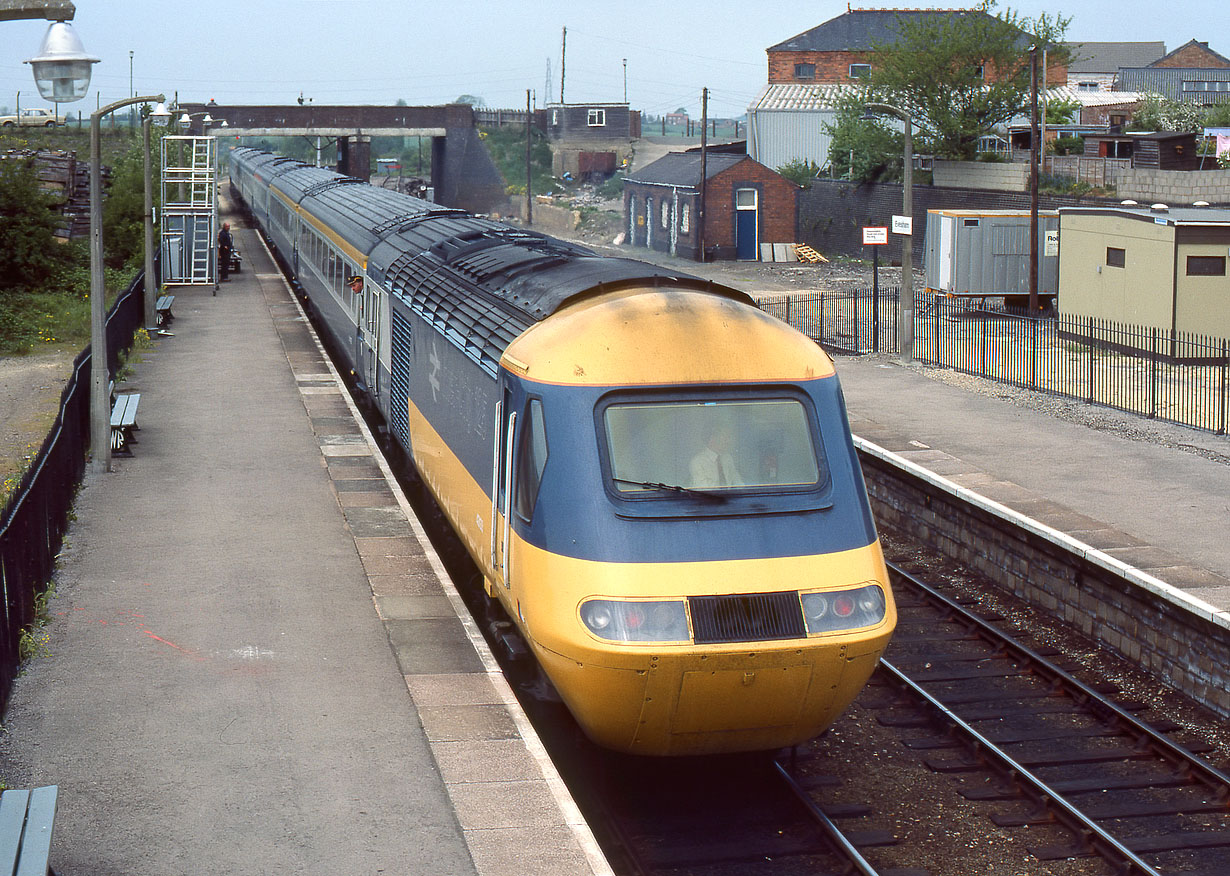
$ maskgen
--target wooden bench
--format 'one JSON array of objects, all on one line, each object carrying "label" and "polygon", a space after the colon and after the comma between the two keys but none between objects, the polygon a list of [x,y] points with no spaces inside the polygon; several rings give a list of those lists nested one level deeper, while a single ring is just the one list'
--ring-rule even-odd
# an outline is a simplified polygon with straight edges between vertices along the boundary
[{"label": "wooden bench", "polygon": [[4,791],[0,800],[0,873],[18,876],[47,876],[51,871],[49,857],[53,827],[57,808],[58,786],[45,786],[31,790],[17,789]]},{"label": "wooden bench", "polygon": [[175,296],[171,295],[164,295],[157,298],[155,306],[157,325],[161,327],[170,324],[174,319],[171,309],[174,301]]},{"label": "wooden bench", "polygon": [[139,429],[137,422],[137,411],[140,399],[140,393],[114,395],[110,419],[111,431],[111,447],[114,454],[131,457],[133,455],[129,445],[138,443],[131,434]]}]

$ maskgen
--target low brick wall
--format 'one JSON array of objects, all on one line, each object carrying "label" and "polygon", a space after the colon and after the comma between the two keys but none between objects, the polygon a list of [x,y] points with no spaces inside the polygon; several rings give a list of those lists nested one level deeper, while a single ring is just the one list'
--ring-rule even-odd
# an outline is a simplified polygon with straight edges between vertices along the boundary
[{"label": "low brick wall", "polygon": [[1223,716],[1230,717],[1230,616],[1069,536],[1033,521],[864,441],[856,441],[878,526],[921,542],[985,576],[1023,600],[1059,618],[1163,681]]}]

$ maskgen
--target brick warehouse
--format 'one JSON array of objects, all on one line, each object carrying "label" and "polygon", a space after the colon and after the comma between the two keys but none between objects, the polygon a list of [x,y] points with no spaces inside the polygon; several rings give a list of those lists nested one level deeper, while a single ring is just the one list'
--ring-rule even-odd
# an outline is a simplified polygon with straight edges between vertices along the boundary
[{"label": "brick warehouse", "polygon": [[[707,259],[757,260],[761,243],[795,243],[798,186],[776,172],[745,155],[713,152],[707,154],[705,172],[706,218],[703,238]],[[671,153],[629,176],[624,183],[624,207],[627,244],[647,247],[698,261],[700,237],[696,219],[699,209],[702,155],[697,151]]]}]

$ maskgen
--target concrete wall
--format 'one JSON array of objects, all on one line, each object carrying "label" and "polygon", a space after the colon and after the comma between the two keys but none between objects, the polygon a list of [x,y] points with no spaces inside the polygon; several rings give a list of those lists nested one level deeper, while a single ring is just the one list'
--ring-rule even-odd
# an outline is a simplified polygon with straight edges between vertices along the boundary
[{"label": "concrete wall", "polygon": [[[1115,200],[1130,199],[1148,203],[1161,202],[1174,206],[1201,200],[1214,204],[1230,204],[1230,170],[1162,170],[1143,168],[1123,168],[1110,161],[1105,168],[1105,182],[1115,188]],[[1029,192],[1029,165],[1021,163],[962,162],[938,160],[934,160],[933,183],[936,187],[953,188],[971,188],[1000,191]]]},{"label": "concrete wall", "polygon": [[947,557],[981,573],[1006,590],[1064,622],[1221,715],[1230,717],[1230,687],[1226,673],[1230,663],[1230,619],[1175,589],[1063,534],[1023,523],[1023,519],[942,478],[919,470],[895,456],[862,441],[858,447],[878,527],[928,544]]},{"label": "concrete wall", "polygon": [[933,185],[937,187],[952,188],[974,188],[999,191],[1029,191],[1029,165],[1016,163],[976,162],[952,161],[936,159],[933,163]]}]

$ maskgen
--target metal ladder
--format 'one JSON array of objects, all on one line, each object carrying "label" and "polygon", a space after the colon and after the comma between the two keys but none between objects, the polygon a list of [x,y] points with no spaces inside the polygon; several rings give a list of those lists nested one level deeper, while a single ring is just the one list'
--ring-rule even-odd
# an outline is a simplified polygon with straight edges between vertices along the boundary
[{"label": "metal ladder", "polygon": [[215,244],[218,225],[216,191],[218,177],[216,143],[213,137],[183,136],[165,136],[162,141],[162,181],[163,225],[164,233],[177,234],[187,247],[178,270],[170,270],[164,262],[164,276],[177,276],[177,282],[202,285],[215,284],[216,268]]}]

